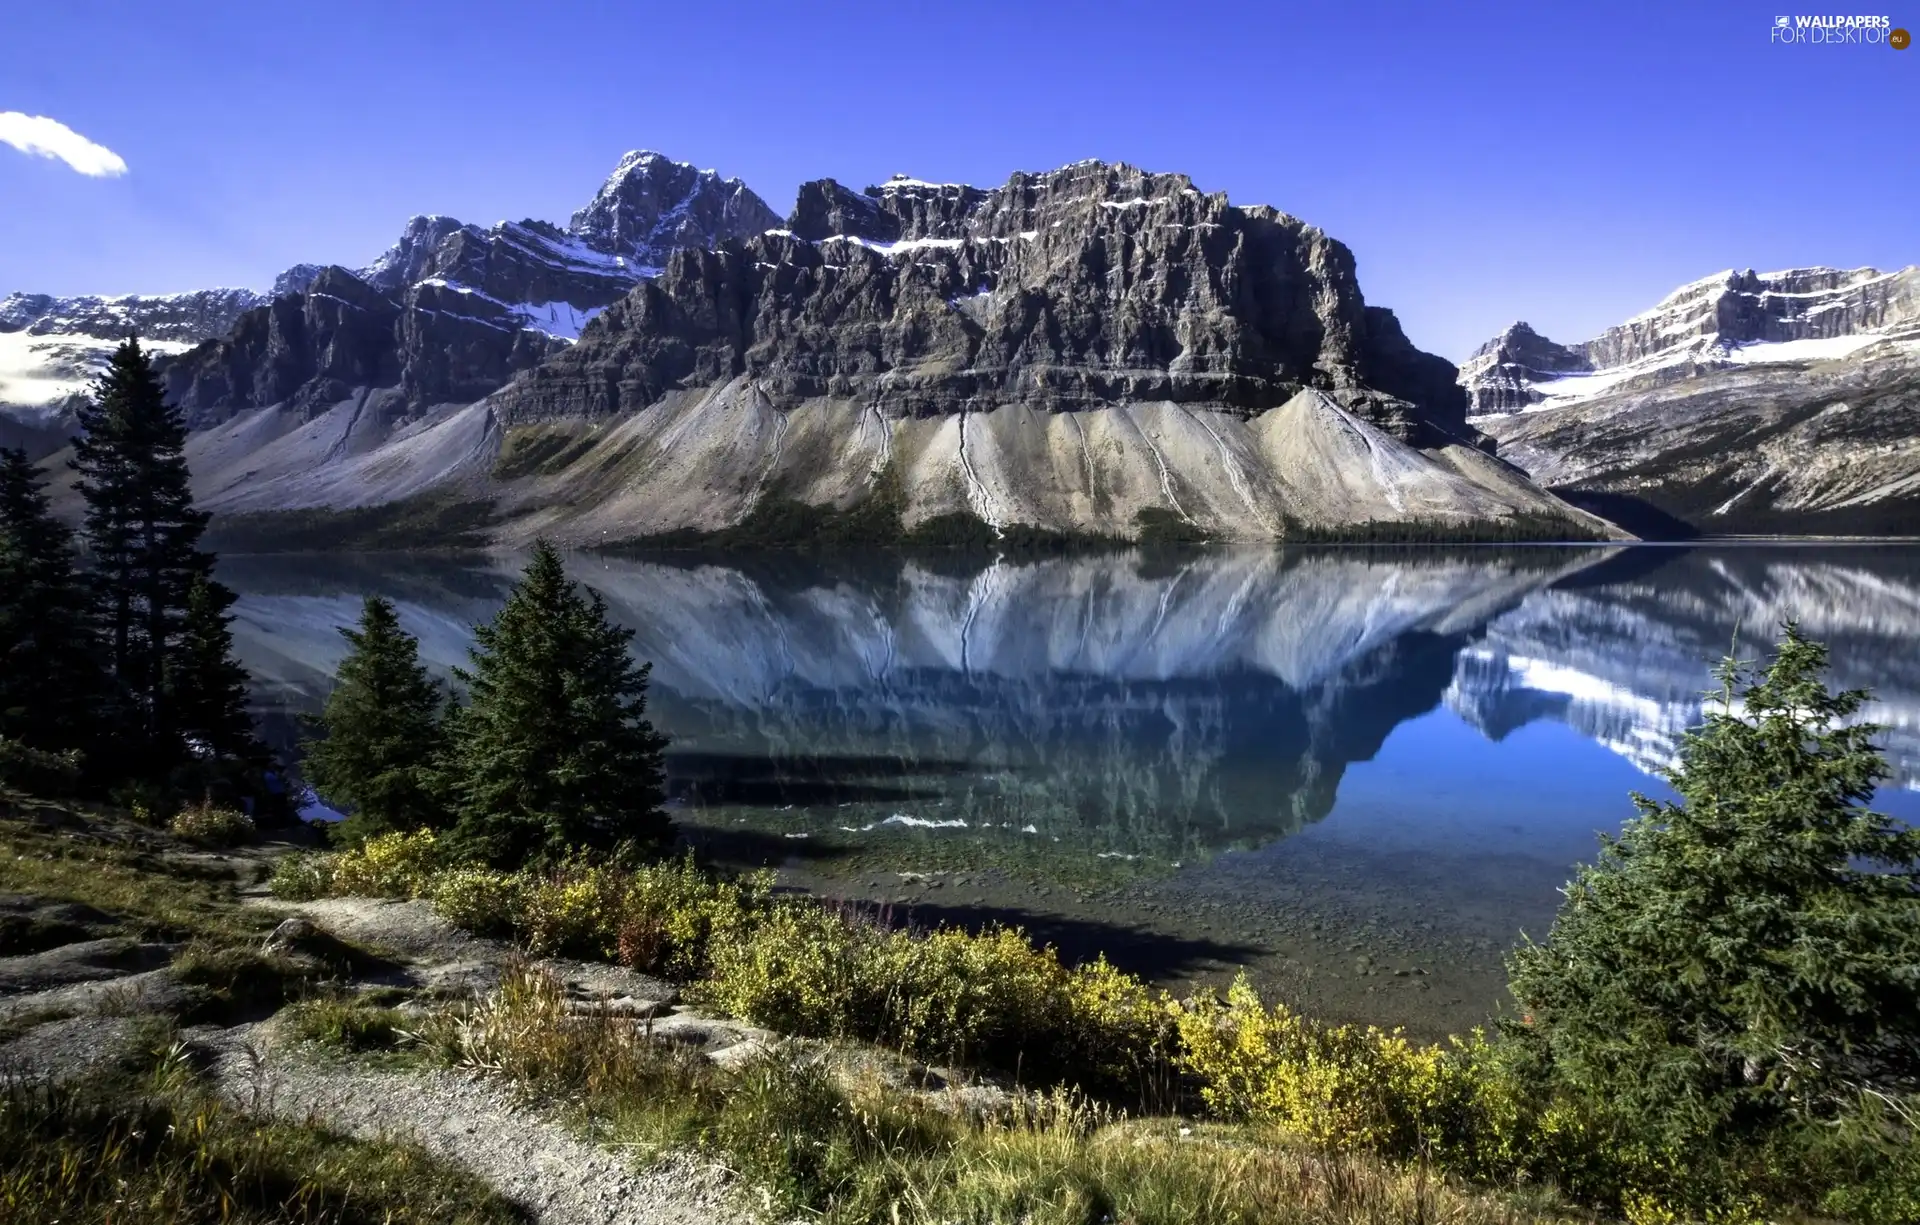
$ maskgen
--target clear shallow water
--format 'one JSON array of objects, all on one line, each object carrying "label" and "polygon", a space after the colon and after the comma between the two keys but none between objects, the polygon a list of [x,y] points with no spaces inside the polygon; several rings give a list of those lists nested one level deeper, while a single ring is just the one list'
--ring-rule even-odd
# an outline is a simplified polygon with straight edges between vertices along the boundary
[{"label": "clear shallow water", "polygon": [[[601,592],[653,667],[653,718],[674,737],[671,786],[680,821],[723,857],[778,864],[796,885],[892,902],[932,919],[995,916],[1027,923],[1072,951],[1111,948],[1162,979],[1216,976],[1240,965],[1319,1010],[1440,1028],[1477,1020],[1498,996],[1499,953],[1522,930],[1543,931],[1571,867],[1632,812],[1628,791],[1666,794],[1657,776],[1698,714],[1711,663],[1737,642],[1751,655],[1787,616],[1832,645],[1838,683],[1871,688],[1896,777],[1878,797],[1882,809],[1920,820],[1920,547],[1773,545],[1714,548],[1243,551],[1148,558],[1126,555],[993,565],[852,558],[574,559],[574,575]],[[263,713],[285,738],[292,714],[318,708],[363,593],[388,594],[437,671],[463,661],[471,624],[493,614],[513,577],[515,558],[229,557],[222,575],[239,590],[237,637]]]}]

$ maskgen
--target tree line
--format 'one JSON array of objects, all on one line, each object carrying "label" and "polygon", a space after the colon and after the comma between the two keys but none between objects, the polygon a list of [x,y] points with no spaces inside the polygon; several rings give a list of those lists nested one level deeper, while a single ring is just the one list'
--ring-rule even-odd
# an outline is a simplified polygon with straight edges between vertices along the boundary
[{"label": "tree line", "polygon": [[[260,738],[248,707],[248,677],[233,651],[233,592],[215,577],[215,554],[201,545],[209,517],[192,500],[184,416],[167,401],[148,354],[131,338],[117,348],[81,410],[70,466],[83,511],[77,533],[55,515],[45,474],[19,449],[0,449],[0,784],[109,800],[162,817],[184,803],[204,800],[247,809],[262,823],[293,820],[284,766]],[[357,627],[342,630],[351,648],[305,750],[304,773],[325,798],[350,812],[338,835],[350,842],[390,830],[445,829],[468,858],[507,865],[665,840],[662,757],[666,742],[646,718],[647,667],[631,659],[630,632],[610,623],[602,599],[568,580],[557,552],[542,541],[493,623],[477,627],[469,666],[455,673],[467,696],[463,703],[429,677],[391,602],[370,596]]]}]

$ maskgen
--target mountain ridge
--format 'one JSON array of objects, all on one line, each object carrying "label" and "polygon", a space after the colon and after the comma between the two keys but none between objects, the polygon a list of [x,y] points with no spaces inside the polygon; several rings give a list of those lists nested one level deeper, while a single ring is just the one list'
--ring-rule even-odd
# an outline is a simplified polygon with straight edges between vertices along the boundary
[{"label": "mountain ridge", "polygon": [[1913,426],[1920,403],[1920,266],[1893,270],[1813,267],[1766,273],[1727,271],[1680,286],[1652,308],[1579,345],[1560,345],[1517,323],[1477,350],[1459,370],[1474,426],[1497,440],[1501,452],[1541,484],[1588,504],[1637,504],[1697,532],[1920,534],[1920,431]]},{"label": "mountain ridge", "polygon": [[1453,365],[1410,344],[1392,312],[1364,301],[1351,251],[1319,229],[1266,205],[1238,206],[1180,176],[1090,160],[983,188],[898,177],[858,192],[827,179],[806,183],[785,220],[738,182],[648,153],[629,154],[565,227],[530,220],[480,228],[442,217],[414,217],[390,249],[364,268],[297,266],[279,278],[277,297],[241,312],[228,331],[162,361],[162,379],[194,430],[190,447],[203,503],[221,514],[356,512],[423,499],[466,506],[498,543],[544,534],[579,544],[723,531],[781,504],[837,515],[882,498],[905,528],[947,516],[1060,532],[1131,535],[1156,514],[1204,535],[1254,540],[1383,520],[1437,524],[1561,522],[1575,536],[1609,529],[1532,486],[1470,427]]}]

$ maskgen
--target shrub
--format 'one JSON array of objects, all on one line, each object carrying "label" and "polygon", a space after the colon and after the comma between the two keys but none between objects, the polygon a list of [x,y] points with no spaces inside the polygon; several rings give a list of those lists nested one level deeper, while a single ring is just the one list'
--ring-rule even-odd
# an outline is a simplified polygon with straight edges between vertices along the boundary
[{"label": "shrub", "polygon": [[1036,948],[1020,930],[996,927],[974,935],[959,928],[942,928],[924,936],[894,930],[866,949],[867,963],[858,966],[865,993],[875,1001],[870,1010],[881,1031],[873,1036],[926,1058],[943,1061],[987,1060],[1009,1066],[1026,1062],[1053,1063],[1054,1048],[1069,1019],[1065,990],[1067,975],[1052,948]]},{"label": "shrub", "polygon": [[699,988],[709,1003],[759,1024],[795,1035],[863,1039],[939,1062],[976,1062],[1101,1091],[1148,1089],[1147,1077],[1165,1071],[1173,1037],[1168,1007],[1137,980],[1101,961],[1069,972],[1051,948],[1038,948],[1018,929],[996,927],[977,934],[953,927],[922,933],[886,929],[806,901],[776,904],[747,937],[713,943],[710,972]]},{"label": "shrub", "polygon": [[626,874],[608,866],[570,867],[547,875],[526,877],[520,893],[521,935],[529,951],[539,955],[570,953],[588,957],[611,957],[617,951],[615,947]]},{"label": "shrub", "polygon": [[175,836],[208,845],[233,846],[249,840],[255,834],[255,825],[250,817],[239,811],[218,806],[207,799],[183,808],[173,816],[168,827]]},{"label": "shrub", "polygon": [[1071,971],[1064,984],[1065,1023],[1060,1061],[1063,1067],[1079,1070],[1083,1086],[1133,1090],[1141,1101],[1163,1107],[1169,1105],[1174,1093],[1172,1076],[1178,1041],[1175,1007],[1166,992],[1155,993],[1137,977],[1116,969],[1102,956]]},{"label": "shrub", "polygon": [[674,861],[643,867],[629,874],[615,927],[612,952],[622,964],[682,981],[697,979],[708,972],[714,947],[743,939],[768,909],[775,876],[770,870],[732,878],[720,877],[700,870],[689,855]]},{"label": "shrub", "polygon": [[774,875],[766,871],[732,879],[701,871],[689,858],[630,869],[574,861],[547,873],[509,873],[475,867],[451,868],[433,877],[429,892],[438,913],[459,927],[485,934],[519,936],[535,955],[565,954],[612,959],[638,969],[687,982],[705,975],[714,943],[741,940],[767,908]]},{"label": "shrub", "polygon": [[523,898],[527,882],[522,876],[485,868],[459,867],[440,872],[432,878],[429,893],[435,912],[454,925],[479,935],[508,936],[518,930],[524,921]]},{"label": "shrub", "polygon": [[813,1036],[873,1036],[875,1017],[859,989],[873,977],[858,972],[871,962],[870,947],[885,938],[877,929],[849,922],[817,905],[788,903],[776,906],[753,932],[753,939],[718,943],[711,949],[709,977],[701,984],[702,997],[730,1014],[788,1033]]},{"label": "shrub", "polygon": [[76,790],[80,782],[82,757],[78,750],[56,753],[35,748],[5,736],[0,736],[0,785],[15,787],[33,794],[66,795]]},{"label": "shrub", "polygon": [[1323,1025],[1301,1017],[1280,1003],[1266,1008],[1243,975],[1230,986],[1224,1006],[1211,994],[1196,995],[1177,1015],[1182,1065],[1205,1080],[1201,1095],[1209,1107],[1227,1117],[1268,1121],[1307,1143],[1326,1150],[1424,1156],[1450,1172],[1467,1177],[1505,1180],[1533,1168],[1541,1124],[1494,1047],[1478,1033],[1443,1046],[1414,1044],[1398,1031]]},{"label": "shrub", "polygon": [[268,885],[275,897],[292,901],[305,901],[330,896],[333,892],[335,855],[313,852],[294,852],[280,856],[274,863]]},{"label": "shrub", "polygon": [[333,857],[329,890],[332,894],[410,898],[424,896],[429,890],[433,874],[442,864],[442,853],[433,831],[422,830],[409,833],[391,833],[368,838],[358,849],[340,853]]}]

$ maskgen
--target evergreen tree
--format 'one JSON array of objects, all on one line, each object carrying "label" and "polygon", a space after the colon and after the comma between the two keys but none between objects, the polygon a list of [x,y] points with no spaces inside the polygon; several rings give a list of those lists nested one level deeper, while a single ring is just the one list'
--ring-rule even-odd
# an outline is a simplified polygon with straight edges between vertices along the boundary
[{"label": "evergreen tree", "polygon": [[602,851],[626,842],[659,843],[667,837],[670,825],[660,807],[663,795],[662,755],[666,742],[645,718],[645,694],[650,665],[636,665],[628,650],[632,634],[609,623],[599,594],[582,595],[566,577],[558,554],[543,540],[492,625],[477,627],[471,670],[459,672],[471,701],[454,722],[456,798],[461,808],[453,839],[465,852],[503,866],[560,857],[575,847]]},{"label": "evergreen tree", "polygon": [[83,535],[100,632],[109,665],[129,708],[128,753],[144,757],[135,767],[151,774],[181,759],[183,732],[167,709],[168,658],[181,641],[194,583],[211,575],[212,558],[198,548],[208,517],[193,506],[184,449],[186,432],[183,416],[167,402],[148,356],[131,337],[119,347],[78,415],[83,434],[74,439],[76,486],[86,502]]},{"label": "evergreen tree", "polygon": [[1593,1105],[1686,1178],[1700,1178],[1708,1153],[1722,1153],[1903,1099],[1912,1110],[1920,1078],[1920,834],[1864,806],[1888,768],[1872,741],[1880,728],[1854,721],[1867,697],[1860,691],[1830,693],[1823,680],[1828,653],[1789,623],[1772,661],[1760,673],[1730,660],[1720,668],[1719,704],[1683,742],[1679,766],[1668,775],[1679,802],[1633,797],[1640,813],[1570,885],[1546,943],[1524,945],[1512,959],[1512,990],[1529,1020],[1510,1029],[1555,1086]]},{"label": "evergreen tree", "polygon": [[107,690],[96,643],[91,633],[86,594],[73,568],[70,532],[51,516],[41,473],[18,449],[0,449],[0,736],[43,751],[93,753],[102,739]]},{"label": "evergreen tree", "polygon": [[443,825],[447,817],[438,782],[444,754],[441,693],[418,659],[418,641],[401,629],[394,605],[382,596],[365,599],[358,627],[340,629],[352,648],[339,667],[335,686],[316,722],[324,737],[305,742],[304,774],[325,799],[351,813],[340,831],[353,844],[379,833]]},{"label": "evergreen tree", "polygon": [[178,639],[165,659],[164,705],[176,733],[184,740],[199,745],[211,759],[265,765],[266,753],[257,738],[248,708],[248,674],[234,658],[230,608],[237,600],[233,592],[215,579],[201,575],[192,580]]}]

